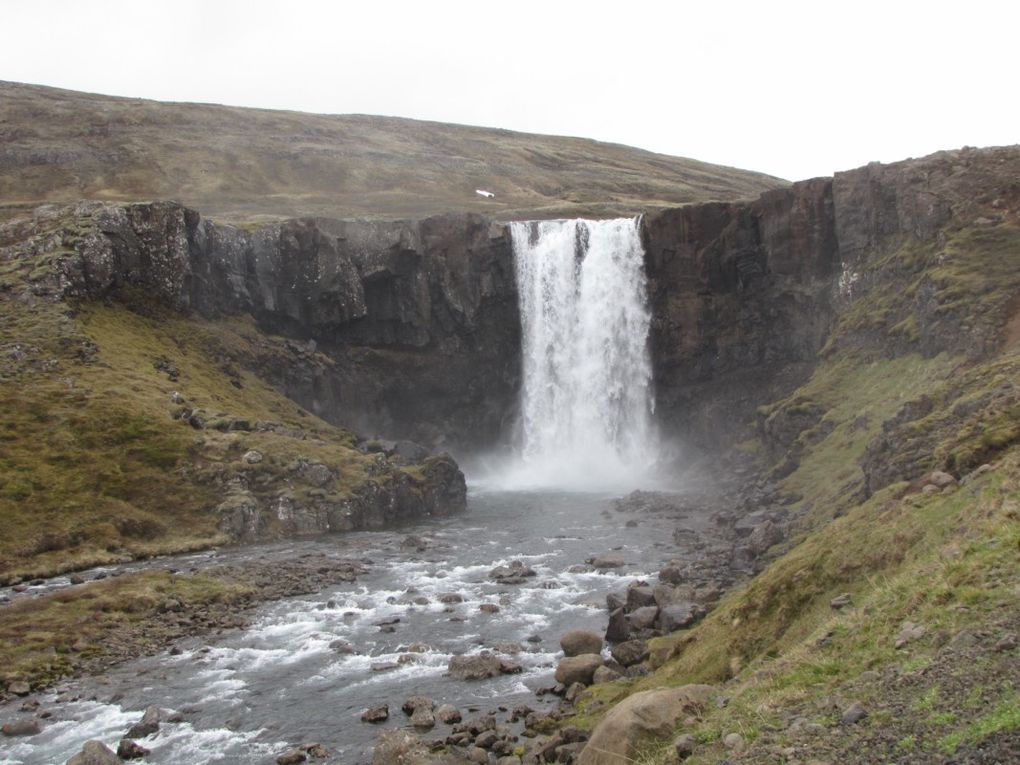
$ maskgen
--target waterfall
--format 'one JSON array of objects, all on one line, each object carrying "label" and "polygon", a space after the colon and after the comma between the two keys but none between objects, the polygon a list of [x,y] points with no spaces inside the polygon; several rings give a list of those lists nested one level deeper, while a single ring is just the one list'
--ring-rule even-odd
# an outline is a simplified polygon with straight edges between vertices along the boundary
[{"label": "waterfall", "polygon": [[522,328],[522,361],[520,481],[525,484],[566,488],[629,489],[647,476],[657,457],[651,422],[653,399],[647,341],[650,319],[638,218],[600,221],[570,220],[511,223],[511,227]]}]

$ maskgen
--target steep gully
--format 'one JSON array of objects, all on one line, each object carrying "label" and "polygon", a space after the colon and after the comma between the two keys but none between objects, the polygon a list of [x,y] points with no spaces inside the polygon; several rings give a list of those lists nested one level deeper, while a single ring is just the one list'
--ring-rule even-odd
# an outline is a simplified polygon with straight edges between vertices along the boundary
[{"label": "steep gully", "polygon": [[[382,565],[360,582],[260,611],[253,629],[220,639],[210,648],[191,643],[176,660],[132,666],[105,684],[74,686],[56,724],[12,750],[12,762],[54,762],[89,736],[117,738],[146,702],[184,710],[182,720],[153,740],[153,761],[268,761],[286,744],[323,737],[343,757],[360,761],[376,730],[355,721],[359,710],[373,701],[397,701],[420,690],[478,712],[519,702],[540,706],[531,693],[548,680],[556,637],[569,626],[602,626],[604,615],[592,602],[656,570],[674,556],[690,559],[704,586],[726,585],[741,562],[731,540],[713,537],[712,518],[675,504],[620,527],[604,498],[482,492],[475,494],[470,518],[431,522],[415,529],[425,546],[409,556],[399,534],[357,535],[295,549],[373,559]],[[96,297],[130,284],[152,287],[169,303],[211,315],[249,310],[265,328],[289,335],[309,348],[307,365],[268,372],[296,401],[332,420],[464,451],[492,446],[517,418],[516,395],[520,382],[517,300],[507,228],[469,215],[395,224],[294,221],[250,233],[209,223],[175,205],[154,204],[113,209],[104,230],[113,244],[112,257],[82,261],[81,270],[67,273],[69,293]],[[862,263],[908,238],[933,237],[953,212],[972,157],[965,151],[889,167],[876,166],[766,194],[756,202],[695,206],[648,216],[641,221],[651,312],[650,341],[659,427],[691,449],[713,452],[741,437],[757,404],[774,399],[807,376],[835,318],[854,298]],[[452,686],[440,678],[450,655],[510,641],[524,647],[531,637],[538,649],[515,654],[523,673],[473,686]],[[485,571],[523,553],[539,574],[532,583],[509,591]],[[981,327],[920,339],[925,353],[982,347]],[[619,575],[582,565],[586,554],[622,544],[625,563]],[[329,644],[338,637],[358,643],[361,655],[336,658]],[[420,659],[408,659],[408,636],[426,633],[430,643]],[[501,616],[490,619],[477,609],[484,601],[499,605]],[[291,701],[286,707],[264,698],[284,687]],[[397,617],[395,638],[379,627]],[[661,542],[675,528],[674,544]]]}]

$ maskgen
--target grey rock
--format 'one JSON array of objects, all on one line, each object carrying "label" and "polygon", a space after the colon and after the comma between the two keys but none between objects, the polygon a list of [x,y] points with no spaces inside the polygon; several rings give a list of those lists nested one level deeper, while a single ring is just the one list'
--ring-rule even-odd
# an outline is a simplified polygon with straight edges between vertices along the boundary
[{"label": "grey rock", "polygon": [[84,744],[81,751],[73,756],[67,761],[66,765],[122,765],[121,759],[111,750],[100,741],[90,740]]},{"label": "grey rock", "polygon": [[585,654],[596,654],[602,651],[603,639],[596,633],[585,630],[572,630],[563,634],[560,639],[560,644],[565,656],[570,657]]},{"label": "grey rock", "polygon": [[654,606],[647,606],[635,610],[627,615],[628,622],[633,629],[637,630],[650,629],[655,623],[659,613],[658,607]]},{"label": "grey rock", "polygon": [[609,667],[604,665],[597,668],[593,675],[593,684],[596,684],[610,682],[620,679],[623,675]]},{"label": "grey rock", "polygon": [[389,719],[389,708],[387,704],[371,707],[361,714],[361,718],[362,722],[375,723],[383,722]]},{"label": "grey rock", "polygon": [[834,610],[839,610],[851,604],[851,597],[847,592],[834,598],[830,602],[830,607]]},{"label": "grey rock", "polygon": [[41,727],[39,722],[34,719],[22,719],[3,724],[0,730],[4,736],[13,737],[19,737],[36,735],[41,732]]},{"label": "grey rock", "polygon": [[616,643],[625,641],[630,639],[631,629],[625,612],[623,608],[618,608],[610,613],[605,637],[607,641]]},{"label": "grey rock", "polygon": [[688,627],[696,621],[700,614],[700,609],[695,603],[677,603],[664,607],[659,611],[658,618],[660,628],[666,632],[671,632]]},{"label": "grey rock", "polygon": [[462,718],[460,711],[454,706],[450,704],[444,704],[435,709],[435,715],[438,720],[445,724],[454,724],[460,722]]},{"label": "grey rock", "polygon": [[150,750],[138,744],[134,741],[128,738],[124,738],[119,742],[116,755],[124,760],[139,759],[148,755]]},{"label": "grey rock", "polygon": [[611,653],[614,660],[624,667],[628,667],[633,665],[638,664],[648,658],[649,652],[647,642],[643,640],[629,640],[613,646]]},{"label": "grey rock", "polygon": [[434,701],[430,698],[425,696],[417,695],[408,698],[401,707],[405,715],[412,715],[418,708],[426,708],[431,711],[435,708]]},{"label": "grey rock", "polygon": [[12,681],[7,688],[8,692],[13,695],[22,697],[26,696],[30,693],[31,689],[28,683],[23,681]]},{"label": "grey rock", "polygon": [[655,600],[653,588],[646,585],[636,585],[628,588],[627,593],[626,610],[632,612],[640,608],[653,606],[657,605]]},{"label": "grey rock", "polygon": [[489,653],[480,653],[482,654],[452,656],[448,664],[448,673],[454,680],[479,680],[494,677],[501,673],[501,662],[499,658]]},{"label": "grey rock", "polygon": [[420,706],[414,709],[409,721],[415,728],[426,729],[434,727],[436,720],[430,702],[429,706]]},{"label": "grey rock", "polygon": [[154,705],[149,705],[146,709],[140,721],[132,726],[128,731],[125,737],[131,739],[144,738],[155,733],[159,730],[161,718],[161,711],[159,707]]},{"label": "grey rock", "polygon": [[673,747],[679,760],[682,761],[690,757],[694,752],[697,746],[697,741],[693,735],[689,734],[683,734],[675,739],[673,743]]},{"label": "grey rock", "polygon": [[745,746],[745,741],[742,735],[736,732],[732,732],[725,735],[722,740],[725,748],[732,751],[739,752],[743,750]]},{"label": "grey rock", "polygon": [[856,724],[868,716],[868,713],[861,703],[855,702],[848,707],[842,712],[841,717],[842,722],[847,725]]},{"label": "grey rock", "polygon": [[520,560],[515,560],[506,565],[497,566],[489,572],[489,577],[503,584],[521,584],[528,578],[536,576],[535,570]]},{"label": "grey rock", "polygon": [[626,565],[625,561],[621,556],[609,554],[593,557],[590,562],[596,569],[603,570],[615,568],[620,568]]},{"label": "grey rock", "polygon": [[556,682],[568,686],[574,683],[580,683],[584,685],[590,685],[593,680],[594,673],[598,667],[602,666],[604,662],[601,655],[592,653],[563,658],[556,667],[555,678]]}]

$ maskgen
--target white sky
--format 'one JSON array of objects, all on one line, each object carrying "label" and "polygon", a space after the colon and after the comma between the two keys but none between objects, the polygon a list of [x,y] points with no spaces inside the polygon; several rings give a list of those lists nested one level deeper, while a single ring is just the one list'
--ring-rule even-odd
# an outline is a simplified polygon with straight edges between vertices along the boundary
[{"label": "white sky", "polygon": [[116,95],[322,112],[383,114],[593,138],[765,172],[794,180],[859,166],[873,160],[892,161],[947,148],[1020,143],[1020,1],[915,2],[740,0],[589,2],[465,0],[360,0],[356,2],[191,0],[0,0],[0,78]]}]

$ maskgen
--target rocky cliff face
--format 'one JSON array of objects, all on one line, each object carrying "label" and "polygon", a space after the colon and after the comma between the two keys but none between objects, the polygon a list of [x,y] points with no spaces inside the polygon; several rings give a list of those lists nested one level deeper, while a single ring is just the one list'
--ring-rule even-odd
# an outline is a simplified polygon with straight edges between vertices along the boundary
[{"label": "rocky cliff face", "polygon": [[[1014,232],[1007,224],[1016,218],[1020,148],[952,151],[889,165],[878,164],[769,192],[752,202],[699,205],[654,213],[643,220],[654,325],[651,338],[660,420],[673,433],[698,446],[709,449],[734,442],[754,419],[755,407],[786,395],[809,375],[820,355],[849,349],[887,356],[917,351],[928,357],[944,352],[980,357],[997,349],[1015,292],[1012,282],[1017,254]],[[779,445],[788,444],[790,435],[774,434]]]},{"label": "rocky cliff face", "polygon": [[[65,263],[66,295],[89,298],[140,291],[176,308],[210,317],[250,313],[265,331],[293,339],[299,352],[298,363],[260,368],[260,373],[298,403],[327,419],[371,435],[412,438],[433,446],[489,444],[505,431],[513,408],[518,375],[519,325],[509,240],[504,228],[476,215],[455,215],[392,223],[298,219],[248,232],[202,219],[196,212],[172,203],[98,207],[96,228],[77,245],[79,256]],[[325,354],[330,364],[315,362]]]},{"label": "rocky cliff face", "polygon": [[[1000,289],[974,288],[966,253],[982,250],[959,242],[960,231],[1000,238],[1003,215],[1016,208],[1020,149],[1012,148],[947,152],[891,165],[876,165],[767,192],[754,201],[695,205],[651,213],[642,220],[653,321],[650,345],[654,366],[659,420],[667,432],[702,450],[724,447],[747,432],[760,405],[780,398],[808,378],[821,353],[852,347],[883,354],[961,352],[978,355],[994,349],[1010,295]],[[156,293],[169,304],[209,316],[250,313],[264,330],[291,338],[309,359],[325,354],[329,364],[301,363],[262,370],[282,391],[317,414],[367,432],[465,448],[485,447],[505,438],[514,419],[519,372],[519,325],[510,240],[506,228],[478,215],[447,215],[410,222],[361,222],[303,218],[248,231],[204,221],[194,212],[170,203],[103,207],[100,229],[77,246],[80,256],[66,272],[68,293],[97,296],[131,285]]]}]

